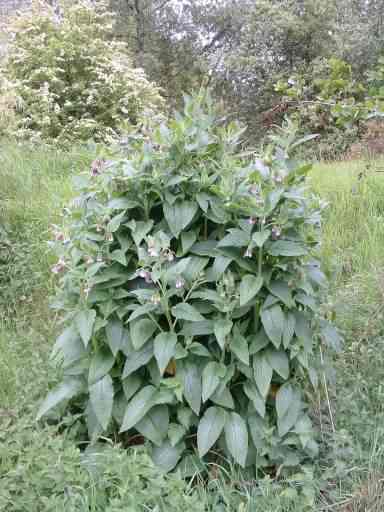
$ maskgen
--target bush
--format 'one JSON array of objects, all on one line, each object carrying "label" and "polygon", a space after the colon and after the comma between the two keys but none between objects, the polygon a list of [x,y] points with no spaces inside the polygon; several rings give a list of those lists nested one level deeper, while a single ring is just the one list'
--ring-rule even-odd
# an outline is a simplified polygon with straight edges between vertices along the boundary
[{"label": "bush", "polygon": [[2,93],[15,96],[16,125],[5,133],[24,139],[41,139],[48,142],[62,143],[92,139],[103,141],[116,137],[123,125],[127,127],[139,125],[146,111],[157,111],[162,103],[158,89],[146,80],[143,70],[133,68],[124,44],[112,40],[112,16],[99,1],[96,8],[89,2],[83,1],[72,4],[64,3],[60,19],[45,4],[34,2],[32,12],[16,19],[10,29],[12,37],[9,47],[9,53],[2,70],[4,80]]},{"label": "bush", "polygon": [[223,128],[215,117],[210,101],[200,96],[193,100],[187,97],[184,114],[157,129],[144,140],[131,142],[128,158],[115,162],[95,161],[90,174],[76,179],[83,191],[62,231],[56,233],[59,260],[52,270],[62,275],[56,307],[62,311],[67,327],[57,341],[53,353],[62,355],[65,379],[40,406],[39,418],[60,402],[75,397],[86,417],[91,440],[118,427],[124,439],[139,435],[152,442],[152,457],[165,471],[172,470],[183,456],[181,468],[189,467],[196,446],[200,457],[223,454],[243,466],[269,466],[277,464],[297,464],[302,454],[315,455],[317,449],[301,388],[308,375],[315,386],[319,338],[337,345],[339,337],[332,325],[320,317],[318,294],[326,279],[311,255],[319,240],[320,206],[318,199],[305,192],[304,179],[311,166],[300,166],[288,155],[299,143],[291,132],[277,136],[262,160],[241,152],[239,141],[243,130],[233,123]]}]

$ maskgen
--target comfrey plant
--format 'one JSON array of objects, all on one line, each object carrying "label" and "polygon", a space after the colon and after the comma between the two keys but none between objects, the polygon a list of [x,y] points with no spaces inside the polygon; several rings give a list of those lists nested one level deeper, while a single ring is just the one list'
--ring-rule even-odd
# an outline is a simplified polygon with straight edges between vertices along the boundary
[{"label": "comfrey plant", "polygon": [[37,416],[41,417],[60,402],[77,397],[83,407],[91,440],[118,429],[124,436],[143,436],[152,446],[152,457],[166,472],[198,455],[209,459],[222,454],[242,466],[272,466],[278,464],[297,464],[302,456],[315,456],[317,449],[303,393],[307,379],[316,386],[317,353],[320,341],[339,342],[337,331],[319,313],[319,293],[326,280],[312,254],[319,241],[321,203],[305,189],[305,177],[311,166],[300,166],[289,155],[299,143],[291,133],[280,133],[261,159],[241,152],[238,143],[243,132],[236,124],[220,125],[209,99],[202,95],[186,99],[184,113],[128,148],[128,158],[113,162],[96,161],[89,175],[77,178],[82,191],[62,230],[56,227],[58,262],[52,270],[61,275],[56,307],[62,311],[66,328],[55,343],[54,354],[62,353],[64,380],[44,401]]}]

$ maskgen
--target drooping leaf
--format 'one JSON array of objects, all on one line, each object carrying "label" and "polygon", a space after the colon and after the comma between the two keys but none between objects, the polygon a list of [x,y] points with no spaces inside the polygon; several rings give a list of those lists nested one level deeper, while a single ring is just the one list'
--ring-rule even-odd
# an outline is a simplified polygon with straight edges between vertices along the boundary
[{"label": "drooping leaf", "polygon": [[169,422],[169,413],[167,405],[158,405],[150,409],[148,413],[135,425],[135,429],[158,446],[162,445],[167,435]]},{"label": "drooping leaf", "polygon": [[196,241],[197,237],[197,235],[194,230],[189,232],[182,232],[181,237],[182,249],[182,253],[183,255],[187,253],[188,251]]},{"label": "drooping leaf", "polygon": [[177,423],[171,423],[169,426],[168,433],[168,437],[172,446],[174,447],[175,446],[182,440],[186,433],[186,429],[181,425]]},{"label": "drooping leaf", "polygon": [[150,221],[135,221],[128,223],[128,227],[132,228],[131,229],[132,237],[133,238],[136,245],[137,246],[139,246],[142,241],[148,233],[149,233],[153,226],[154,222],[153,220],[148,220]]},{"label": "drooping leaf", "polygon": [[166,202],[164,203],[163,208],[164,215],[170,229],[173,235],[177,238],[182,231],[187,228],[192,221],[198,209],[198,205],[196,203],[188,201],[181,201],[177,200],[174,204],[171,205]]},{"label": "drooping leaf", "polygon": [[240,284],[240,306],[243,306],[256,296],[262,287],[263,283],[263,278],[260,276],[256,276],[249,274],[243,277]]},{"label": "drooping leaf", "polygon": [[260,355],[256,354],[253,359],[253,364],[255,381],[258,388],[262,396],[265,397],[267,396],[270,386],[273,374],[273,370],[264,354]]},{"label": "drooping leaf", "polygon": [[250,399],[259,415],[264,418],[266,410],[265,402],[265,398],[262,397],[257,388],[252,382],[246,381],[243,387],[246,396]]},{"label": "drooping leaf", "polygon": [[180,303],[171,308],[172,314],[175,318],[180,319],[186,320],[194,322],[204,321],[205,319],[194,307],[187,303]]},{"label": "drooping leaf", "polygon": [[121,349],[123,340],[123,325],[120,319],[114,318],[116,319],[109,320],[106,329],[106,334],[109,346],[114,356],[116,356],[117,352]]},{"label": "drooping leaf", "polygon": [[177,334],[170,332],[162,332],[155,337],[154,344],[154,353],[158,366],[160,374],[162,375],[167,367],[168,363],[175,354],[175,349],[177,342]]},{"label": "drooping leaf", "polygon": [[260,248],[263,247],[263,246],[268,239],[271,233],[270,230],[265,230],[256,232],[252,235],[252,239],[256,246]]},{"label": "drooping leaf", "polygon": [[295,329],[295,322],[296,324],[295,316],[290,312],[289,311],[285,318],[285,325],[283,335],[283,345],[285,349],[287,349],[294,335]]},{"label": "drooping leaf", "polygon": [[157,392],[156,388],[152,385],[148,385],[140,390],[129,402],[125,413],[122,425],[119,432],[124,432],[135,426],[147,413],[155,404],[154,399]]},{"label": "drooping leaf", "polygon": [[184,394],[185,398],[193,411],[197,414],[199,414],[201,402],[202,394],[202,389],[201,372],[196,362],[190,361],[186,361],[183,365],[181,371],[181,375],[183,383],[184,390]]},{"label": "drooping leaf", "polygon": [[213,446],[219,437],[224,428],[226,421],[226,417],[227,415],[224,409],[217,407],[211,407],[205,411],[205,412],[199,423],[197,434],[197,438],[198,450],[200,457],[203,457]]},{"label": "drooping leaf", "polygon": [[136,393],[136,392],[141,386],[142,382],[140,377],[136,374],[132,374],[122,380],[122,384],[124,393],[127,401],[128,400]]},{"label": "drooping leaf", "polygon": [[116,231],[117,231],[125,216],[125,212],[123,212],[115,216],[111,219],[107,225],[106,230],[107,232],[112,233]]},{"label": "drooping leaf", "polygon": [[92,309],[88,310],[83,310],[77,313],[75,317],[75,323],[81,337],[86,348],[91,338],[96,317],[96,311]]},{"label": "drooping leaf", "polygon": [[123,370],[122,379],[124,379],[130,375],[135,371],[148,363],[155,353],[152,340],[139,350],[137,351],[131,351],[127,356]]},{"label": "drooping leaf", "polygon": [[275,372],[277,372],[284,380],[288,379],[289,375],[289,360],[287,355],[285,351],[279,350],[268,350],[265,352],[265,356],[269,364]]},{"label": "drooping leaf", "polygon": [[115,358],[110,350],[106,348],[102,348],[94,353],[91,359],[89,370],[88,380],[89,384],[93,384],[98,380],[104,377],[110,371],[114,364]]},{"label": "drooping leaf", "polygon": [[157,467],[165,473],[167,473],[173,469],[181,458],[181,456],[185,449],[184,443],[180,443],[174,447],[167,439],[161,446],[157,446],[153,448],[152,453],[152,457],[153,461]]},{"label": "drooping leaf", "polygon": [[227,387],[222,388],[221,390],[221,385],[214,393],[210,398],[210,400],[216,404],[230,409],[234,409],[235,406],[234,401],[232,395],[230,391]]},{"label": "drooping leaf", "polygon": [[238,414],[234,412],[227,413],[227,416],[225,426],[225,437],[226,443],[231,454],[234,459],[240,466],[245,467],[245,463],[248,451],[248,433],[247,426],[243,418]]},{"label": "drooping leaf", "polygon": [[279,415],[277,424],[278,428],[279,436],[283,437],[285,435],[294,427],[300,415],[302,409],[302,405],[300,395],[297,391],[293,391],[293,397],[290,402],[290,404],[286,411],[284,415]]},{"label": "drooping leaf", "polygon": [[62,365],[64,369],[70,366],[75,362],[79,360],[87,354],[83,343],[74,325],[71,326],[67,327],[57,339],[52,350],[51,358],[55,359],[60,357],[63,358]]},{"label": "drooping leaf", "polygon": [[340,335],[336,329],[330,322],[324,320],[320,322],[320,332],[322,337],[327,345],[335,351],[339,353],[342,349],[343,339]]},{"label": "drooping leaf", "polygon": [[297,242],[285,240],[278,240],[271,243],[268,249],[269,254],[273,256],[281,256],[294,257],[307,255],[308,251],[303,244]]},{"label": "drooping leaf", "polygon": [[106,430],[110,421],[112,414],[114,392],[112,379],[110,375],[106,375],[89,387],[90,401],[92,405],[92,408],[100,424],[104,430]]},{"label": "drooping leaf", "polygon": [[140,319],[131,323],[130,326],[130,331],[131,339],[133,346],[136,350],[140,349],[151,337],[157,328],[156,324],[152,320],[144,318],[146,319]]},{"label": "drooping leaf", "polygon": [[281,386],[278,391],[276,395],[276,408],[277,414],[280,418],[284,416],[288,410],[294,398],[294,394],[292,386],[290,384],[286,384]]},{"label": "drooping leaf", "polygon": [[281,343],[285,325],[285,317],[283,311],[279,305],[274,305],[271,307],[266,309],[262,309],[261,314],[261,319],[265,332],[276,348],[280,348],[279,347]]},{"label": "drooping leaf", "polygon": [[221,318],[214,321],[214,333],[216,338],[219,345],[222,350],[224,349],[226,340],[232,329],[233,323],[231,320],[225,318]]},{"label": "drooping leaf", "polygon": [[215,362],[211,362],[207,364],[202,373],[202,399],[204,403],[214,392],[220,384],[220,379],[224,377],[226,372],[225,370],[225,366],[219,363]]},{"label": "drooping leaf", "polygon": [[250,238],[249,234],[240,229],[228,229],[229,234],[224,237],[217,245],[219,247],[247,247],[250,242]]},{"label": "drooping leaf", "polygon": [[229,349],[235,354],[238,359],[248,366],[249,364],[249,352],[247,340],[242,336],[239,330],[235,328],[229,343]]},{"label": "drooping leaf", "polygon": [[270,283],[268,287],[271,293],[277,297],[288,307],[292,307],[293,303],[292,294],[291,289],[286,282],[281,280],[277,280]]},{"label": "drooping leaf", "polygon": [[155,304],[147,303],[148,304],[139,305],[132,313],[128,319],[128,322],[131,322],[137,318],[144,316],[156,310],[159,307]]},{"label": "drooping leaf", "polygon": [[40,420],[45,414],[56,406],[64,400],[68,400],[72,398],[82,392],[84,388],[83,382],[80,378],[72,377],[71,378],[67,378],[54,389],[49,393],[41,405],[38,411],[37,416],[37,420]]}]

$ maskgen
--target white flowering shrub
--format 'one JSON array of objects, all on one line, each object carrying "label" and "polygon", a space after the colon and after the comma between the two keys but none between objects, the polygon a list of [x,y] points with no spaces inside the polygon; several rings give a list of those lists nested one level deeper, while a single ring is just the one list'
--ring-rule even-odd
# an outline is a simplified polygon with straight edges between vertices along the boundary
[{"label": "white flowering shrub", "polygon": [[12,91],[18,98],[18,108],[16,114],[16,125],[11,127],[11,134],[21,139],[40,139],[47,142],[63,143],[93,139],[97,141],[103,141],[115,138],[121,129],[138,125],[146,112],[158,111],[163,104],[158,89],[147,80],[142,69],[133,69],[125,44],[112,40],[113,16],[106,9],[104,4],[98,2],[96,7],[85,1],[61,5],[60,16],[39,2],[35,2],[31,12],[15,19],[10,28],[11,39],[8,54],[0,73],[6,80],[2,93]]}]

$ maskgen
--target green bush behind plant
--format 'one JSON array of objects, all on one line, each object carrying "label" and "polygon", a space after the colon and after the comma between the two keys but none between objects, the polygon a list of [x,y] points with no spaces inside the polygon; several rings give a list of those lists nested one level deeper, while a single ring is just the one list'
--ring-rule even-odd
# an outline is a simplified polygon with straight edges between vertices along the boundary
[{"label": "green bush behind plant", "polygon": [[1,69],[2,96],[12,93],[15,118],[11,125],[6,115],[2,131],[6,134],[17,138],[66,145],[71,141],[77,143],[91,139],[102,141],[114,139],[120,134],[120,130],[139,125],[146,115],[154,115],[163,104],[158,89],[146,79],[143,70],[133,67],[125,45],[112,40],[113,16],[106,10],[104,2],[98,2],[96,6],[85,0],[80,2],[61,2],[61,13],[59,18],[45,2],[33,2],[32,11],[16,19],[9,29],[11,37],[6,59]]}]

